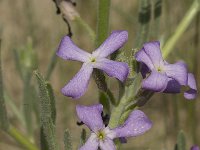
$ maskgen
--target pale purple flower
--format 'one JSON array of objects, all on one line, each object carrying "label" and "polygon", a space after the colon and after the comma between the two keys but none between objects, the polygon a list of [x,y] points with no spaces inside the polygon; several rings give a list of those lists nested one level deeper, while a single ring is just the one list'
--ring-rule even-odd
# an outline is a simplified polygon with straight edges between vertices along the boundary
[{"label": "pale purple flower", "polygon": [[141,71],[143,78],[145,78],[142,82],[142,88],[144,89],[151,90],[156,92],[175,93],[180,93],[180,90],[182,85],[191,87],[190,88],[190,90],[186,91],[183,95],[188,99],[192,99],[196,97],[197,92],[196,83],[193,75],[192,74],[187,72],[187,67],[185,63],[181,61],[178,61],[178,62],[174,64],[170,64],[164,60],[163,60],[160,48],[160,42],[156,41],[154,42],[145,43],[140,51],[137,52],[135,56],[136,60],[142,63]]},{"label": "pale purple flower", "polygon": [[200,148],[197,146],[195,145],[191,147],[191,150],[200,150]]},{"label": "pale purple flower", "polygon": [[150,129],[152,125],[152,123],[142,111],[138,110],[134,110],[130,115],[123,125],[121,125],[113,129],[109,128],[109,126],[105,127],[105,126],[102,120],[101,114],[103,110],[103,106],[100,104],[96,104],[98,105],[86,106],[77,105],[76,109],[79,119],[91,130],[91,134],[87,141],[79,150],[97,150],[99,146],[102,150],[116,150],[115,143],[114,145],[113,139],[123,137],[135,137],[140,135],[144,133]]},{"label": "pale purple flower", "polygon": [[78,61],[83,62],[83,64],[80,70],[68,84],[62,89],[62,93],[66,96],[68,96],[74,98],[79,98],[85,93],[88,86],[90,77],[94,68],[96,68],[104,71],[108,76],[117,78],[118,79],[123,82],[127,77],[129,73],[129,69],[127,64],[123,62],[119,62],[110,60],[105,57],[107,57],[111,54],[119,49],[124,45],[128,38],[128,32],[126,31],[115,31],[111,33],[111,34],[104,42],[101,46],[94,51],[91,54],[77,47],[70,38],[71,37],[66,36],[63,38],[59,46],[58,50],[56,54],[60,57],[66,60],[74,60]]},{"label": "pale purple flower", "polygon": [[192,73],[188,73],[188,78],[187,87],[188,85],[190,89],[188,91],[184,92],[184,97],[188,99],[193,99],[197,97],[197,87],[195,79],[193,74]]}]

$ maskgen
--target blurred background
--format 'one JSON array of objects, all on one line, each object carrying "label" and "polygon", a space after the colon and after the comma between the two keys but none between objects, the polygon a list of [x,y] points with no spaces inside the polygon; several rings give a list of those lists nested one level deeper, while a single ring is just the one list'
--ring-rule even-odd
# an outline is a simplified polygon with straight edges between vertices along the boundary
[{"label": "blurred background", "polygon": [[[68,128],[71,132],[74,149],[80,144],[80,132],[83,128],[88,129],[84,126],[79,126],[75,123],[78,121],[75,111],[76,104],[83,104],[87,105],[91,104],[98,103],[98,90],[94,80],[90,80],[89,87],[85,95],[76,101],[62,95],[60,90],[77,72],[80,68],[81,64],[79,62],[65,61],[59,58],[53,57],[56,50],[62,37],[68,33],[68,29],[61,16],[56,14],[56,8],[54,2],[50,0],[35,0],[31,1],[25,0],[0,0],[0,36],[2,40],[2,58],[4,85],[6,91],[6,95],[10,101],[6,101],[6,105],[10,122],[17,128],[25,134],[27,134],[26,128],[13,109],[14,104],[21,112],[25,104],[23,100],[24,96],[25,85],[20,74],[20,65],[17,64],[16,55],[21,51],[25,51],[29,48],[33,50],[26,61],[33,59],[34,65],[33,69],[37,69],[44,75],[47,73],[49,65],[52,59],[57,62],[49,80],[54,90],[56,100],[57,116],[56,124],[57,136],[61,150],[63,147],[63,136],[64,130]],[[191,101],[187,100],[183,97],[183,93],[175,95],[167,94],[158,94],[157,92],[145,106],[141,108],[153,122],[153,126],[151,130],[143,135],[135,138],[130,138],[127,144],[123,145],[122,149],[129,150],[172,150],[176,142],[177,135],[180,130],[184,131],[186,139],[187,149],[195,144],[200,145],[200,97],[198,96],[196,100]],[[194,73],[197,80],[197,84],[200,85],[200,37],[200,24],[199,26],[200,15],[198,14],[192,22],[188,29],[179,40],[167,59],[171,64],[179,60],[184,60],[188,65],[189,70]],[[110,16],[110,32],[113,30],[127,30],[129,33],[129,40],[121,50],[125,50],[135,48],[136,43],[140,26],[138,22],[139,0],[128,0],[124,1],[118,0],[112,0]],[[162,12],[159,23],[155,20],[151,20],[148,41],[159,40],[164,43],[175,30],[180,21],[190,6],[192,2],[191,0],[168,0],[162,2]],[[76,10],[84,21],[96,32],[97,12],[97,1],[93,0],[76,0]],[[69,21],[73,34],[72,38],[78,46],[90,52],[95,49],[94,43],[89,36],[85,28],[75,21]],[[0,150],[20,150],[22,149],[15,141],[2,131],[0,131]],[[37,116],[33,112],[32,130],[35,140],[39,145],[39,133],[37,121]],[[32,86],[35,84],[36,80],[33,76],[30,81]],[[110,83],[112,91],[118,90]],[[27,57],[21,55],[17,58],[22,58]],[[35,97],[35,101],[40,97]]]}]

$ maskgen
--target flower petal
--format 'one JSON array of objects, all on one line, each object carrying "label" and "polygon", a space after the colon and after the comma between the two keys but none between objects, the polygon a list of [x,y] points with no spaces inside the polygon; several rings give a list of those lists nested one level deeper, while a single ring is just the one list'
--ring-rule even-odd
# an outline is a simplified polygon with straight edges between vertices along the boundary
[{"label": "flower petal", "polygon": [[99,143],[97,137],[95,133],[91,133],[91,135],[86,142],[81,148],[78,149],[80,150],[97,150],[99,145]]},{"label": "flower petal", "polygon": [[91,65],[87,64],[84,63],[81,68],[79,72],[74,76],[64,88],[62,88],[62,93],[66,96],[71,97],[75,99],[79,98],[86,92],[89,82],[90,77],[93,70],[93,67]]},{"label": "flower petal", "polygon": [[116,150],[115,144],[114,144],[113,140],[112,140],[108,138],[107,137],[104,141],[100,141],[100,146],[101,150]]},{"label": "flower petal", "polygon": [[168,78],[168,81],[166,89],[165,88],[164,93],[180,93],[181,85],[175,80],[171,78]]},{"label": "flower petal", "polygon": [[142,62],[143,63],[151,70],[155,69],[154,68],[154,66],[151,60],[147,54],[145,52],[143,47],[142,49],[138,51],[135,55],[135,57],[138,62]]},{"label": "flower petal", "polygon": [[200,150],[200,148],[197,146],[195,145],[191,147],[191,150]]},{"label": "flower petal", "polygon": [[167,86],[168,80],[168,76],[167,78],[166,74],[155,72],[157,71],[152,71],[150,75],[148,76],[150,77],[148,77],[142,81],[142,88],[144,89],[151,90],[156,92],[160,92],[164,91],[164,90]]},{"label": "flower petal", "polygon": [[115,138],[116,137],[116,133],[111,129],[107,126],[103,131],[105,132],[107,138],[111,139],[111,140]]},{"label": "flower petal", "polygon": [[160,43],[159,41],[156,41],[152,42],[146,43],[143,45],[145,53],[148,55],[155,67],[158,67],[163,65],[164,64],[160,48]]},{"label": "flower petal", "polygon": [[148,118],[142,111],[138,110],[134,110],[130,115],[123,125],[118,127],[112,130],[116,133],[116,137],[133,137],[138,136],[144,133],[149,130],[152,126],[152,123]]},{"label": "flower petal", "polygon": [[103,105],[99,104],[96,105],[89,106],[85,106],[77,105],[76,107],[76,111],[79,118],[84,124],[88,126],[88,128],[92,130],[94,132],[95,132],[105,127],[104,126],[102,119],[101,114],[103,110]]},{"label": "flower petal", "polygon": [[148,68],[146,64],[142,63],[141,66],[141,74],[143,78],[146,78],[149,73],[150,73],[150,69]]},{"label": "flower petal", "polygon": [[94,56],[105,57],[106,57],[122,47],[128,39],[128,33],[127,31],[123,31],[117,30],[118,31],[113,31],[110,36],[106,39],[100,47],[96,49],[93,53]]},{"label": "flower petal", "polygon": [[104,71],[108,74],[108,76],[117,78],[118,79],[123,82],[127,77],[129,73],[129,68],[127,64],[123,62],[119,62],[110,60],[105,58],[100,58],[102,59],[97,59],[96,63],[94,64],[94,68],[96,68],[100,69]]},{"label": "flower petal", "polygon": [[188,91],[184,92],[184,97],[188,99],[192,99],[196,98],[197,94],[197,88],[195,79],[193,74],[192,73],[188,73],[188,85],[190,88]]},{"label": "flower petal", "polygon": [[164,69],[168,77],[170,77],[178,81],[179,83],[179,84],[183,85],[187,85],[187,68],[185,64],[186,63],[180,62],[178,62],[174,64],[169,64],[164,66]]},{"label": "flower petal", "polygon": [[75,45],[69,36],[65,36],[61,41],[61,42],[56,53],[57,55],[58,56],[66,60],[78,60],[76,61],[86,62],[89,58],[92,55],[90,54],[85,51],[84,51]]}]

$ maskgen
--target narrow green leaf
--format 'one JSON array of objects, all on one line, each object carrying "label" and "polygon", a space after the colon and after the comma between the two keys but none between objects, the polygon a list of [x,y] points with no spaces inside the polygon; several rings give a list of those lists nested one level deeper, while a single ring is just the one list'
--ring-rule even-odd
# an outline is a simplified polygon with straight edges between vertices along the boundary
[{"label": "narrow green leaf", "polygon": [[3,89],[3,80],[2,75],[1,60],[1,38],[0,40],[0,125],[3,130],[8,130],[9,126],[9,122],[8,120],[6,108],[5,103]]},{"label": "narrow green leaf", "polygon": [[36,128],[37,128],[39,124],[40,120],[39,108],[39,104],[40,100],[38,99],[37,90],[36,92],[36,87],[32,85],[30,87],[30,97],[29,95],[30,99],[31,99],[33,112],[36,118],[36,126],[35,124]]},{"label": "narrow green leaf", "polygon": [[44,132],[45,132],[43,127],[41,127],[40,130],[40,146],[41,150],[49,150],[49,146],[46,138],[44,137],[46,137]]},{"label": "narrow green leaf", "polygon": [[72,150],[72,146],[71,135],[68,129],[66,131],[65,129],[64,136],[64,140],[65,150]]},{"label": "narrow green leaf", "polygon": [[32,136],[33,132],[33,123],[32,125],[33,117],[32,118],[33,107],[32,102],[30,96],[31,89],[30,89],[31,73],[27,73],[26,75],[25,73],[25,76],[23,80],[23,87],[24,85],[23,90],[23,112],[25,120],[27,132],[28,132],[29,136]]},{"label": "narrow green leaf", "polygon": [[44,136],[41,138],[45,138],[43,140],[45,139],[48,145],[48,150],[57,150],[58,148],[56,140],[55,129],[55,128],[52,117],[52,112],[51,107],[52,109],[49,93],[47,86],[47,84],[44,79],[42,75],[37,71],[35,71],[36,78],[38,82],[39,87],[40,99],[40,117],[41,125],[42,129],[40,130],[44,133],[40,134]]},{"label": "narrow green leaf", "polygon": [[21,68],[20,62],[19,53],[18,55],[17,49],[14,49],[13,51],[15,63],[16,69],[18,71],[21,78],[22,79],[23,79],[22,66]]},{"label": "narrow green leaf", "polygon": [[55,126],[56,118],[56,108],[55,99],[52,87],[49,82],[48,84],[47,82],[47,86],[48,94],[50,99],[51,107],[51,117],[54,124]]},{"label": "narrow green leaf", "polygon": [[183,131],[180,131],[177,137],[177,150],[186,150],[186,142],[185,138],[184,133]]},{"label": "narrow green leaf", "polygon": [[82,129],[80,141],[80,144],[81,146],[85,144],[86,140],[86,130],[84,129]]}]

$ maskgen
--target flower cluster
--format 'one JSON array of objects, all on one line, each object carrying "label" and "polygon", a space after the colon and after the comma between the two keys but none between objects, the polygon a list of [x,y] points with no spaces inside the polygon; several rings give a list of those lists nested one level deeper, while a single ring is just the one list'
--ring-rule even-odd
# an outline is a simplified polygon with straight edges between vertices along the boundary
[{"label": "flower cluster", "polygon": [[[82,62],[83,64],[80,70],[62,89],[62,93],[67,96],[77,99],[81,97],[86,92],[89,82],[89,80],[94,68],[102,70],[110,77],[114,77],[123,82],[127,79],[129,72],[129,68],[128,64],[111,60],[107,58],[109,55],[118,50],[124,45],[128,38],[128,34],[127,31],[113,31],[111,34],[102,45],[90,54],[76,46],[70,38],[71,37],[65,36],[62,40],[56,54],[65,60],[74,60]],[[182,85],[191,88],[183,93],[186,99],[194,99],[197,94],[196,82],[192,73],[188,73],[187,65],[181,61],[174,64],[169,64],[167,61],[163,60],[160,48],[160,43],[156,41],[144,44],[142,49],[135,54],[135,59],[141,63],[141,73],[143,77],[142,88],[146,90],[150,90],[155,92],[176,93],[180,93]],[[79,150],[97,150],[99,147],[103,150],[115,150],[116,148],[113,139],[117,138],[124,139],[127,137],[134,137],[142,134],[151,129],[152,123],[142,111],[138,110],[132,111],[124,124],[114,128],[104,125],[101,115],[104,107],[100,104],[88,106],[77,105],[76,110],[78,117],[92,132],[88,140]],[[199,147],[192,147],[191,150],[199,150]]]}]

